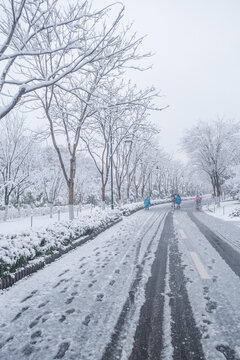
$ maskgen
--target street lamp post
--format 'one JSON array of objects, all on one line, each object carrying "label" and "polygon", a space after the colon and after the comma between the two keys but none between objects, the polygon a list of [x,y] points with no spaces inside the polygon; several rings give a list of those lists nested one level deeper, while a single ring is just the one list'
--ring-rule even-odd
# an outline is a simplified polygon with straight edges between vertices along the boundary
[{"label": "street lamp post", "polygon": [[113,155],[112,140],[113,140],[112,137],[112,130],[111,128],[110,139],[110,158],[111,174],[111,207],[112,211],[114,209],[113,192]]},{"label": "street lamp post", "polygon": [[133,140],[129,137],[131,136],[126,136],[125,140],[124,141],[125,143],[128,147],[127,153],[126,157],[127,157],[126,165],[127,169],[126,167],[127,183],[127,201],[129,201],[129,192],[130,188],[129,179],[129,167],[130,153],[131,147]]}]

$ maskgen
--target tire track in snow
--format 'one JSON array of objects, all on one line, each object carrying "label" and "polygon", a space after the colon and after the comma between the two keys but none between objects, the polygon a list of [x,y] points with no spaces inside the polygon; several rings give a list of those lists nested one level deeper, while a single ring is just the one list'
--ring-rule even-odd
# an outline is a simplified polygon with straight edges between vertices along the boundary
[{"label": "tire track in snow", "polygon": [[[148,255],[153,242],[158,234],[160,228],[166,218],[166,212],[162,213],[147,227],[148,231],[155,224],[157,220],[161,217],[160,221],[144,254],[143,259],[137,266],[138,270],[135,278],[132,283],[129,293],[129,296],[126,301],[123,307],[113,332],[111,336],[111,341],[107,345],[103,354],[101,360],[117,359],[121,359],[122,349],[121,342],[124,338],[124,331],[127,323],[130,321],[134,314],[135,310],[134,299],[134,295],[137,290],[141,280],[144,268],[144,264]],[[139,254],[141,246],[138,246],[136,253],[136,261],[137,261]],[[144,236],[148,233],[145,231],[139,240],[141,245]]]},{"label": "tire track in snow", "polygon": [[240,277],[240,253],[235,250],[232,246],[222,239],[198,219],[189,211],[187,213],[190,218],[198,228],[200,231],[215,249],[225,261],[238,277]]}]

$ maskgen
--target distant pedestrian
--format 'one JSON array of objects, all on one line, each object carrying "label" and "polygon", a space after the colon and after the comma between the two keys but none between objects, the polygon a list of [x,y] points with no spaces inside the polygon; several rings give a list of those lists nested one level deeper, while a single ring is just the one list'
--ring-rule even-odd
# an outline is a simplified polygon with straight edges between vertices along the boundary
[{"label": "distant pedestrian", "polygon": [[144,206],[146,210],[149,210],[150,204],[151,206],[150,198],[148,195],[144,200]]},{"label": "distant pedestrian", "polygon": [[176,206],[177,204],[177,209],[180,209],[181,201],[182,201],[180,196],[178,193],[175,198]]},{"label": "distant pedestrian", "polygon": [[201,209],[201,205],[202,197],[197,194],[194,200],[195,202],[195,208],[196,210],[200,210]]}]

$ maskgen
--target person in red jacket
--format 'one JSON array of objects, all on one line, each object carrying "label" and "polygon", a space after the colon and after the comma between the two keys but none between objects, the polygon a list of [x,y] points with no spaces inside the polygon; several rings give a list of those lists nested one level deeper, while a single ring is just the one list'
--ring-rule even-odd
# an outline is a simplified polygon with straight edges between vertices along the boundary
[{"label": "person in red jacket", "polygon": [[201,206],[202,197],[201,196],[197,194],[194,200],[195,202],[195,208],[196,210],[200,210]]}]

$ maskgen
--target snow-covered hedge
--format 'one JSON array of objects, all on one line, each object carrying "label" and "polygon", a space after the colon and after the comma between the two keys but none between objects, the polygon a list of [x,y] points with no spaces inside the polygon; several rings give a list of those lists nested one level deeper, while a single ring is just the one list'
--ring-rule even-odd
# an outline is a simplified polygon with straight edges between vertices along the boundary
[{"label": "snow-covered hedge", "polygon": [[15,270],[24,266],[32,260],[38,257],[48,255],[66,247],[77,239],[81,237],[89,235],[96,231],[103,229],[108,225],[122,218],[122,214],[120,210],[108,211],[97,208],[88,214],[82,214],[79,218],[72,221],[65,221],[60,223],[56,223],[48,227],[42,231],[26,231],[16,235],[17,234],[0,235],[0,276],[6,275],[7,273],[17,271]]},{"label": "snow-covered hedge", "polygon": [[231,217],[240,217],[240,208],[237,208],[233,210],[229,215]]},{"label": "snow-covered hedge", "polygon": [[[119,209],[111,210],[110,209],[104,210],[97,208],[92,209],[92,211],[87,213],[81,213],[79,218],[72,221],[57,222],[40,231],[32,231],[34,230],[25,231],[19,234],[0,235],[0,278],[10,272],[15,272],[16,270],[25,266],[30,262],[39,257],[49,255],[62,249],[71,244],[77,239],[91,234],[96,231],[103,229],[107,226],[121,219],[123,215],[129,215],[138,210],[143,208],[143,202],[141,202],[122,205]],[[153,205],[169,202],[169,200],[154,200],[150,202]]]},{"label": "snow-covered hedge", "polygon": [[[119,208],[123,215],[128,215],[138,210],[143,208],[143,201],[140,202],[127,204],[123,205]],[[158,199],[156,200],[151,200],[151,205],[155,205],[162,204],[169,202],[169,199]]]}]

